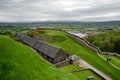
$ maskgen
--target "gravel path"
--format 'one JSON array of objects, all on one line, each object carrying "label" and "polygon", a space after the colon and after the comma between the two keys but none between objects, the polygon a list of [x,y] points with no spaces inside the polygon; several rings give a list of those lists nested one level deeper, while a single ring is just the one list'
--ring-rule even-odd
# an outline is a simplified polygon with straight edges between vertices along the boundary
[{"label": "gravel path", "polygon": [[91,69],[96,73],[98,74],[106,80],[113,80],[111,78],[102,72],[98,70],[92,66],[82,59],[80,57],[79,61],[81,66],[82,65],[84,68],[88,68]]}]

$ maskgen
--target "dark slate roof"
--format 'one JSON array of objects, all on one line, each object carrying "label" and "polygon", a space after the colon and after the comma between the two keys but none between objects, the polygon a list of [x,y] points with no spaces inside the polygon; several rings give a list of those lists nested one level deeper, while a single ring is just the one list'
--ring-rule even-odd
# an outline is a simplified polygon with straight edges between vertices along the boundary
[{"label": "dark slate roof", "polygon": [[43,43],[42,41],[38,41],[34,46],[34,49],[39,50],[39,49]]},{"label": "dark slate roof", "polygon": [[43,43],[39,49],[37,49],[46,55],[52,58],[55,58],[56,54],[58,54],[58,53],[60,49],[61,48],[55,47],[46,43]]},{"label": "dark slate roof", "polygon": [[38,40],[36,39],[34,39],[30,37],[23,34],[19,34],[15,36],[17,37],[17,38],[28,45],[32,47],[36,44]]},{"label": "dark slate roof", "polygon": [[27,36],[26,39],[27,37],[27,41],[25,43],[32,47],[34,47],[38,41],[37,39],[33,39],[33,38]]},{"label": "dark slate roof", "polygon": [[36,39],[34,39],[30,37],[23,34],[20,34],[16,35],[17,38],[28,45],[40,52],[41,52],[46,55],[52,58],[55,58],[56,54],[60,51],[58,50],[62,50],[58,47],[56,47],[43,42],[39,40],[39,41]]},{"label": "dark slate roof", "polygon": [[30,38],[26,36],[22,36],[21,39],[24,43],[29,44],[28,41],[32,38]]},{"label": "dark slate roof", "polygon": [[15,34],[15,37],[18,38],[19,38],[20,34]]},{"label": "dark slate roof", "polygon": [[27,41],[25,40],[27,39],[25,35],[21,34],[20,33],[18,37],[21,41],[25,42],[23,41]]}]

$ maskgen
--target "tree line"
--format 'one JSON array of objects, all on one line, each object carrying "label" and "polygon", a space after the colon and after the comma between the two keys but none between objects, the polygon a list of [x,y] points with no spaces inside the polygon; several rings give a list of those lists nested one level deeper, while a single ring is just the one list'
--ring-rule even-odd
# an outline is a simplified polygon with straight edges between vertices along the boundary
[{"label": "tree line", "polygon": [[112,32],[99,33],[101,34],[88,35],[86,38],[89,42],[96,46],[97,46],[103,51],[116,52],[119,54],[120,54],[120,31],[110,31]]}]

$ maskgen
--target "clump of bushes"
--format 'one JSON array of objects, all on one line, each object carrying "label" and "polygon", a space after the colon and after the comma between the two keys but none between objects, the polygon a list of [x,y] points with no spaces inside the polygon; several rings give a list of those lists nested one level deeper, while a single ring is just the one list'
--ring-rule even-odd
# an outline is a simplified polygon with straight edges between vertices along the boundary
[{"label": "clump of bushes", "polygon": [[3,30],[5,31],[0,31],[0,35],[9,35],[10,37],[14,37],[14,33],[10,30]]},{"label": "clump of bushes", "polygon": [[116,52],[120,54],[120,31],[111,31],[113,32],[100,33],[101,34],[90,35],[85,38],[92,44],[99,47],[102,51]]},{"label": "clump of bushes", "polygon": [[42,30],[37,29],[39,30],[30,31],[26,34],[29,35],[27,36],[34,37],[38,35],[44,34],[45,32],[46,31]]}]

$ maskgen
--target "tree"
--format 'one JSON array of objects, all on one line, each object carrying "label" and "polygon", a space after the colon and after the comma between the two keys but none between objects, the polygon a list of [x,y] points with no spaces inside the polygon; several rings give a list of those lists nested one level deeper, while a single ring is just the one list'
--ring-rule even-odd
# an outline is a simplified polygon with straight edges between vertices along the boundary
[{"label": "tree", "polygon": [[116,41],[114,45],[114,49],[116,53],[117,52],[119,55],[120,53],[120,36]]}]

